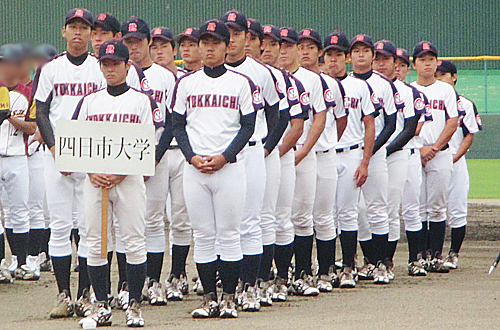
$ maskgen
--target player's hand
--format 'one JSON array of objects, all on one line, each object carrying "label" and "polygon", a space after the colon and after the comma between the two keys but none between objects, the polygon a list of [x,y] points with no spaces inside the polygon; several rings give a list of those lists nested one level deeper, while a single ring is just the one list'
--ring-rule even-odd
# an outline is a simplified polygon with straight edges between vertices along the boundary
[{"label": "player's hand", "polygon": [[194,167],[200,171],[204,168],[202,167],[206,162],[206,161],[203,156],[195,155],[190,160],[190,164],[194,166]]},{"label": "player's hand", "polygon": [[420,153],[423,166],[424,165],[429,161],[435,157],[437,151],[436,151],[434,147],[430,146],[424,146],[420,149]]},{"label": "player's hand", "polygon": [[307,153],[305,153],[303,148],[299,150],[296,150],[295,153],[295,165],[298,165],[307,155]]},{"label": "player's hand", "polygon": [[70,176],[72,173],[73,172],[59,172],[64,176]]},{"label": "player's hand", "polygon": [[366,181],[368,177],[368,165],[362,164],[357,168],[357,169],[354,177],[356,181],[356,185],[357,187],[361,187]]},{"label": "player's hand", "polygon": [[106,176],[109,183],[105,188],[111,189],[120,184],[127,176],[125,175],[119,175],[111,174]]},{"label": "player's hand", "polygon": [[202,166],[201,164],[202,169],[200,171],[207,174],[212,174],[216,172],[222,168],[226,163],[227,165],[227,161],[224,155],[214,155],[216,156],[211,156],[205,157],[204,156],[205,162]]},{"label": "player's hand", "polygon": [[48,149],[51,151],[51,152],[55,160],[55,146],[53,146]]},{"label": "player's hand", "polygon": [[44,142],[42,137],[40,131],[36,131],[32,138],[32,141],[28,144],[30,145],[34,143],[35,141],[41,143],[39,144],[43,144]]},{"label": "player's hand", "polygon": [[264,147],[264,152],[266,158],[269,154],[269,151],[265,148]]},{"label": "player's hand", "polygon": [[283,145],[279,145],[278,147],[279,153],[279,157],[281,158],[285,153],[285,147]]},{"label": "player's hand", "polygon": [[104,188],[108,187],[110,183],[109,184],[108,176],[104,174],[99,174],[91,173],[89,174],[88,174],[91,184],[96,188]]}]

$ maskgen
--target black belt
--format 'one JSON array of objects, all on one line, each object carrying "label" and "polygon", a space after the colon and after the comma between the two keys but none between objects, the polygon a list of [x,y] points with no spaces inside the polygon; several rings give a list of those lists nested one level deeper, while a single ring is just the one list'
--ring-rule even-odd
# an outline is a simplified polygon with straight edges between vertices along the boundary
[{"label": "black belt", "polygon": [[[349,150],[354,150],[360,148],[360,144],[358,144],[348,147]],[[344,152],[346,148],[342,148],[340,149],[335,149],[336,151],[336,153],[340,153]]]},{"label": "black belt", "polygon": [[328,150],[322,151],[316,151],[316,154],[324,154],[329,152],[330,150],[329,148]]},{"label": "black belt", "polygon": [[179,149],[181,148],[177,145],[173,145],[175,146],[170,146],[166,149],[169,150]]},{"label": "black belt", "polygon": [[442,151],[447,150],[449,148],[449,144],[447,144],[440,150]]},{"label": "black belt", "polygon": [[414,148],[410,149],[410,155],[416,154],[414,153],[416,152]]},{"label": "black belt", "polygon": [[[251,146],[255,146],[257,145],[257,141],[249,141],[248,144],[248,146],[253,147]],[[267,139],[267,137],[266,137],[261,140],[262,144],[265,144],[265,142]]]}]

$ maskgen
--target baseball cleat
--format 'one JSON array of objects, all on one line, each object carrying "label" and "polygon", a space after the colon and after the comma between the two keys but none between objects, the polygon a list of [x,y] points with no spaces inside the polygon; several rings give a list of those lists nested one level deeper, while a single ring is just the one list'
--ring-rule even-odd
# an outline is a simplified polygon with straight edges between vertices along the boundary
[{"label": "baseball cleat", "polygon": [[157,306],[163,306],[167,304],[167,302],[164,296],[161,284],[157,281],[154,279],[152,279],[149,284],[148,293],[148,298],[150,305]]},{"label": "baseball cleat", "polygon": [[198,277],[194,277],[192,281],[195,283],[193,287],[193,291],[199,296],[203,296],[204,294],[203,286],[202,285],[201,281]]},{"label": "baseball cleat", "polygon": [[327,275],[320,275],[318,280],[317,283],[317,289],[321,292],[330,292],[333,290],[333,286],[331,281],[331,277]]},{"label": "baseball cleat", "polygon": [[416,261],[413,262],[408,264],[408,272],[409,276],[426,276],[427,274],[427,272],[420,262]]},{"label": "baseball cleat", "polygon": [[83,329],[93,329],[96,327],[107,326],[111,326],[112,322],[112,311],[107,301],[103,301],[101,302],[97,302],[92,305],[92,309],[88,316],[80,320],[79,323]]},{"label": "baseball cleat", "polygon": [[272,287],[273,291],[271,299],[275,302],[284,302],[287,300],[288,290],[284,280],[278,276],[277,276]]},{"label": "baseball cleat", "polygon": [[236,304],[234,300],[234,294],[230,294],[224,293],[223,292],[221,301],[219,305],[219,317],[222,318],[237,318],[238,316],[237,308]]},{"label": "baseball cleat", "polygon": [[241,296],[241,303],[242,311],[245,312],[256,312],[260,310],[260,304],[257,299],[256,292],[256,287],[248,285],[250,283],[246,283],[244,287],[244,289]]},{"label": "baseball cleat", "polygon": [[373,283],[376,284],[389,284],[390,281],[387,273],[387,269],[384,263],[380,261],[379,261],[377,265],[377,266],[373,272]]},{"label": "baseball cleat", "polygon": [[315,296],[319,295],[319,290],[314,286],[313,279],[312,275],[309,275],[302,271],[301,276],[302,277],[298,279],[293,282],[289,289],[289,293],[294,295],[305,296]]},{"label": "baseball cleat", "polygon": [[368,259],[364,258],[364,264],[361,268],[357,273],[359,281],[360,280],[372,280],[375,278],[374,277],[373,273],[376,267],[372,264],[368,262]]},{"label": "baseball cleat", "polygon": [[11,276],[15,277],[14,276],[15,271],[18,267],[18,260],[16,255],[12,255],[11,258],[11,263],[8,267],[9,270],[11,274]]},{"label": "baseball cleat", "polygon": [[332,284],[333,288],[338,288],[340,284],[340,282],[339,278],[337,274],[336,267],[335,265],[331,265],[329,268],[329,272],[328,275]]},{"label": "baseball cleat", "polygon": [[219,305],[217,302],[217,297],[215,293],[210,293],[203,296],[203,301],[200,307],[194,310],[191,314],[193,318],[211,318],[218,317],[219,315]]},{"label": "baseball cleat", "polygon": [[341,273],[339,287],[342,288],[353,288],[356,286],[356,282],[354,279],[353,274],[353,270],[349,267],[344,266]]},{"label": "baseball cleat", "polygon": [[272,306],[273,282],[274,281],[269,281],[265,282],[260,279],[258,279],[256,283],[256,292],[257,300],[262,308],[263,306],[267,307]]},{"label": "baseball cleat", "polygon": [[454,252],[450,251],[443,264],[443,266],[448,268],[451,269],[457,269],[458,265],[458,260],[459,254]]},{"label": "baseball cleat", "polygon": [[40,277],[40,273],[39,269],[37,269],[38,266],[33,264],[29,266],[27,261],[27,263],[18,268],[14,271],[14,275],[15,279],[19,280],[32,281],[38,280]]},{"label": "baseball cleat", "polygon": [[394,265],[393,261],[391,261],[387,260],[385,264],[386,266],[387,271],[387,275],[390,281],[394,280],[395,279],[395,275],[393,270],[394,266]]},{"label": "baseball cleat", "polygon": [[179,279],[177,279],[172,273],[169,278],[165,282],[165,286],[166,296],[167,300],[172,301],[182,301],[183,299],[183,295],[179,289],[180,283]]},{"label": "baseball cleat", "polygon": [[45,252],[41,252],[38,256],[38,261],[40,265],[40,271],[44,272],[48,272],[52,271],[52,263],[50,259],[48,259]]},{"label": "baseball cleat", "polygon": [[82,293],[82,296],[76,301],[75,306],[75,312],[77,316],[82,317],[86,317],[92,314],[93,312],[93,304],[92,304],[89,292],[87,288],[85,288]]},{"label": "baseball cleat", "polygon": [[189,286],[186,274],[184,273],[182,273],[179,278],[179,290],[183,295],[187,295],[189,292]]},{"label": "baseball cleat", "polygon": [[119,293],[116,299],[116,307],[123,310],[127,310],[129,306],[129,295],[128,286],[127,282],[123,282]]},{"label": "baseball cleat", "polygon": [[450,270],[451,269],[445,266],[444,267],[444,262],[441,256],[438,256],[431,260],[431,261],[429,265],[429,269],[427,269],[431,272],[438,273],[448,273]]},{"label": "baseball cleat", "polygon": [[74,313],[74,306],[69,295],[69,293],[67,290],[63,290],[58,296],[58,298],[57,305],[53,308],[49,314],[50,319],[51,318],[62,318],[71,317]]},{"label": "baseball cleat", "polygon": [[144,327],[145,323],[144,319],[142,315],[140,307],[140,303],[135,300],[136,299],[131,299],[129,305],[128,309],[126,311],[126,323],[128,327]]},{"label": "baseball cleat", "polygon": [[7,261],[4,259],[2,259],[0,265],[0,283],[13,283],[14,279],[13,279],[8,267]]}]

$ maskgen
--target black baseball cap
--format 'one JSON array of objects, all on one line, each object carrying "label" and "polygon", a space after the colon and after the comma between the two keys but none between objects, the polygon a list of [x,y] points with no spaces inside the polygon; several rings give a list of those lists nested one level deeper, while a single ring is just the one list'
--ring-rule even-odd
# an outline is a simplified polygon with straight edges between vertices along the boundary
[{"label": "black baseball cap", "polygon": [[247,20],[247,25],[248,31],[252,34],[256,36],[262,41],[264,36],[263,29],[260,23],[259,22],[251,18]]},{"label": "black baseball cap", "polygon": [[22,52],[21,47],[17,44],[5,44],[1,46],[0,47],[0,60],[4,60],[17,63],[21,62],[22,58]]},{"label": "black baseball cap", "polygon": [[349,42],[346,36],[338,31],[334,31],[336,32],[331,33],[325,38],[323,46],[324,46],[324,50],[326,51],[333,48],[338,50],[347,54],[349,50]]},{"label": "black baseball cap", "polygon": [[165,27],[157,27],[151,30],[151,36],[154,40],[154,38],[159,38],[169,42],[171,42],[174,40],[174,36],[170,29]]},{"label": "black baseball cap", "polygon": [[93,26],[93,22],[94,20],[92,15],[88,10],[80,8],[76,8],[69,10],[67,14],[66,13],[65,24],[66,25],[71,21],[75,19],[79,19],[81,20],[91,27]]},{"label": "black baseball cap", "polygon": [[438,53],[436,48],[430,43],[426,41],[420,41],[415,47],[413,53],[413,60],[414,62],[416,58],[420,57],[426,53],[430,53],[436,57],[437,58],[438,57]]},{"label": "black baseball cap", "polygon": [[99,61],[101,61],[108,58],[126,62],[129,60],[129,53],[128,48],[124,45],[122,41],[116,40],[111,40],[102,44],[99,50]]},{"label": "black baseball cap", "polygon": [[120,24],[117,18],[114,16],[110,14],[102,13],[103,14],[99,14],[97,18],[95,19],[93,29],[94,29],[98,26],[102,28],[102,30],[106,31],[110,31],[114,34],[120,32]]},{"label": "black baseball cap", "polygon": [[351,41],[349,51],[351,51],[355,44],[360,43],[361,43],[369,47],[370,47],[373,51],[374,47],[373,43],[372,38],[365,34],[357,34]]},{"label": "black baseball cap", "polygon": [[396,52],[396,48],[393,43],[387,40],[380,40],[382,41],[378,41],[375,45],[375,53],[380,53],[390,57],[396,58],[397,56]]},{"label": "black baseball cap", "polygon": [[183,33],[178,34],[176,38],[175,37],[176,42],[181,43],[184,38],[187,38],[193,41],[198,42],[200,35],[200,30],[196,28],[187,28],[187,29],[182,32]]},{"label": "black baseball cap", "polygon": [[149,41],[151,36],[149,28],[146,22],[142,19],[134,17],[131,17],[130,19],[123,23],[120,30],[121,30],[124,39],[132,37],[136,37],[140,39],[145,39],[146,37]]},{"label": "black baseball cap", "polygon": [[265,38],[265,36],[269,36],[272,38],[276,41],[281,42],[280,29],[275,26],[271,25],[265,25],[263,28],[263,33]]},{"label": "black baseball cap", "polygon": [[443,73],[449,73],[452,75],[457,73],[457,69],[454,63],[448,60],[441,60],[443,61],[438,61],[438,65],[437,70],[441,71]]},{"label": "black baseball cap", "polygon": [[49,44],[42,44],[34,48],[33,55],[33,57],[40,58],[44,58],[45,60],[49,60],[53,58],[57,55],[58,52],[57,52],[56,48]]},{"label": "black baseball cap", "polygon": [[199,30],[200,34],[199,39],[203,38],[203,36],[208,35],[212,36],[228,44],[230,40],[230,33],[229,29],[223,22],[216,20],[211,20],[202,25]]},{"label": "black baseball cap", "polygon": [[299,40],[299,36],[297,32],[292,28],[288,27],[285,27],[280,29],[280,36],[282,41],[284,41],[295,44],[298,44]]},{"label": "black baseball cap", "polygon": [[233,10],[226,12],[220,19],[220,21],[231,27],[232,27],[239,31],[248,31],[247,20],[244,14],[243,14],[238,11],[233,9]]},{"label": "black baseball cap", "polygon": [[18,44],[18,45],[21,51],[22,57],[24,59],[28,58],[32,58],[33,54],[33,49],[32,45],[26,42],[22,42]]},{"label": "black baseball cap", "polygon": [[403,60],[407,63],[408,67],[410,64],[410,57],[408,51],[404,49],[400,48],[399,47],[396,51],[396,55],[398,59],[399,58]]},{"label": "black baseball cap", "polygon": [[319,49],[322,49],[323,47],[321,40],[320,34],[316,31],[312,29],[307,28],[302,30],[299,35],[299,43],[301,40],[308,39],[314,41],[317,45]]}]

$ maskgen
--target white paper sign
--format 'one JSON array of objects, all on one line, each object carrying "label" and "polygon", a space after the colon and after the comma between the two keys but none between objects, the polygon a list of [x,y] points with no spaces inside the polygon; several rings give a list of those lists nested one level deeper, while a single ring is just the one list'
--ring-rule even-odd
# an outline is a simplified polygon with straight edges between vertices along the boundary
[{"label": "white paper sign", "polygon": [[153,176],[155,172],[155,125],[149,125],[133,123],[124,123],[70,120],[62,120],[57,122],[55,134],[55,154],[56,170],[63,172],[74,172],[131,175],[138,175]]}]

